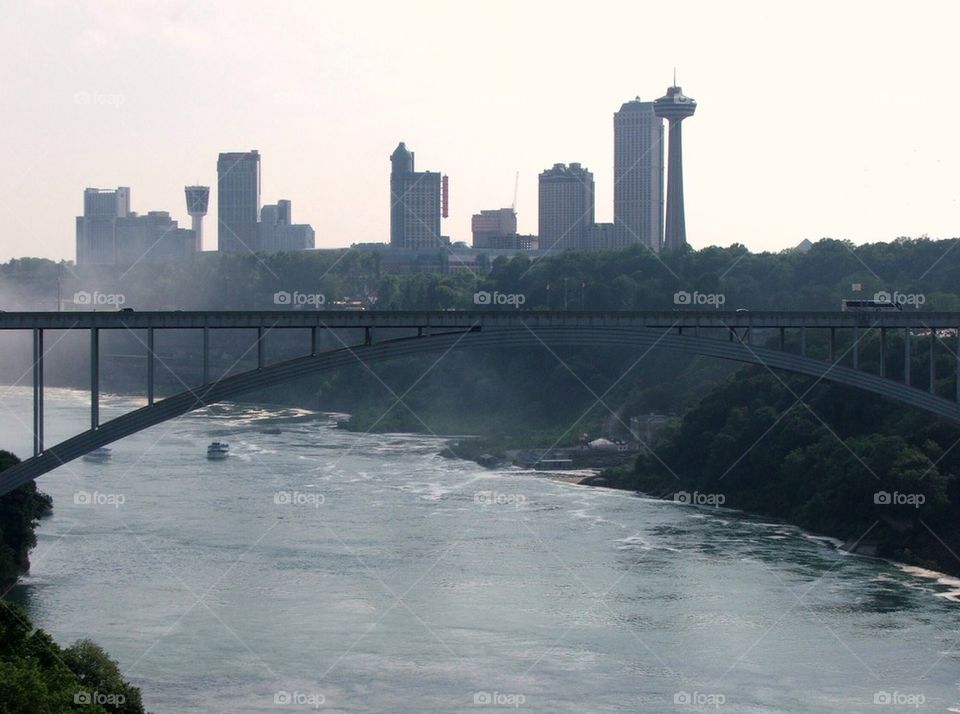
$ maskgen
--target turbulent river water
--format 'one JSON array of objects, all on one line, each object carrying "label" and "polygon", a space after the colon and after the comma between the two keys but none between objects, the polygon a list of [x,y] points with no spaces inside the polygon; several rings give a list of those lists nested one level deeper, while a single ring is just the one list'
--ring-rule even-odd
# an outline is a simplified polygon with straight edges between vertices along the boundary
[{"label": "turbulent river water", "polygon": [[[960,711],[960,604],[952,600],[960,583],[934,574],[842,552],[831,542],[784,525],[723,510],[698,509],[615,491],[562,483],[532,472],[493,470],[438,456],[443,440],[409,435],[363,435],[339,431],[330,415],[267,407],[224,405],[165,424],[115,443],[112,463],[74,462],[40,479],[40,487],[54,497],[54,515],[41,524],[32,570],[12,594],[61,643],[88,637],[107,648],[156,714],[188,712],[478,712],[500,709],[552,712],[821,712]],[[83,393],[48,390],[47,435],[50,444],[84,428],[90,418]],[[6,389],[0,411],[4,447],[24,457],[29,453],[30,392]],[[230,457],[208,462],[205,449],[213,439],[230,442]],[[104,420],[135,406],[130,399],[109,398],[102,408]]]}]

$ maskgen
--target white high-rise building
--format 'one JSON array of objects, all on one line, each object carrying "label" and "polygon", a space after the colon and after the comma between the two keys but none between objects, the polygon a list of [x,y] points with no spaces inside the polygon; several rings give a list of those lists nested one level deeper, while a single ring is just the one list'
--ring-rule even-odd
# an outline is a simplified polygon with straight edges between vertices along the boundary
[{"label": "white high-rise building", "polygon": [[653,102],[643,102],[637,98],[623,104],[614,117],[614,230],[617,244],[622,247],[640,243],[658,252],[662,244],[664,207],[664,140],[663,121],[655,114]]},{"label": "white high-rise building", "polygon": [[116,262],[116,220],[130,215],[130,189],[125,186],[115,189],[107,189],[85,188],[83,198],[83,215],[76,218],[76,261],[78,265],[92,264],[111,265]]}]

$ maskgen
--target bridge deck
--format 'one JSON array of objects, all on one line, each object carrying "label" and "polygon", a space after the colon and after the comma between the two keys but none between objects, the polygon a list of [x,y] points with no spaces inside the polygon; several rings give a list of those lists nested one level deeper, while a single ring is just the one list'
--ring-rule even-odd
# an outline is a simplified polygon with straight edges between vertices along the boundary
[{"label": "bridge deck", "polygon": [[876,312],[794,312],[776,311],[738,312],[687,310],[661,311],[536,311],[502,309],[470,311],[336,311],[301,310],[261,311],[165,311],[127,312],[100,311],[86,312],[0,312],[0,330],[50,329],[115,329],[266,328],[411,328],[426,327],[462,329],[478,326],[501,327],[553,327],[698,328],[849,328],[866,326],[889,328],[921,327],[946,329],[960,327],[960,313],[904,311]]}]

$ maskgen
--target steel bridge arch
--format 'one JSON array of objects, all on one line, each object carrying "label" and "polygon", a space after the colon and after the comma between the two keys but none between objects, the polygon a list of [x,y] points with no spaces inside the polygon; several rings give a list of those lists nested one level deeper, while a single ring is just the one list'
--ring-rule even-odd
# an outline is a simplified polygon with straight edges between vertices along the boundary
[{"label": "steel bridge arch", "polygon": [[644,349],[660,349],[746,363],[765,365],[770,368],[808,376],[874,393],[954,421],[960,421],[960,407],[957,403],[893,380],[817,359],[734,341],[654,330],[610,327],[555,326],[539,327],[477,329],[394,339],[295,358],[223,378],[163,399],[103,423],[98,427],[73,436],[0,473],[0,496],[99,447],[192,411],[262,388],[322,371],[341,368],[361,362],[367,364],[409,356],[468,349],[515,347],[620,347]]}]

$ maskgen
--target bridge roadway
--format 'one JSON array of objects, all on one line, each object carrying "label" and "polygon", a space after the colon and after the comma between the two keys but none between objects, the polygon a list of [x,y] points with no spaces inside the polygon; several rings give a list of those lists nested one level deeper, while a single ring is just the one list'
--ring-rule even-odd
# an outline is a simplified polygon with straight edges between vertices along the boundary
[{"label": "bridge roadway", "polygon": [[536,311],[506,308],[492,308],[483,310],[417,311],[278,310],[272,311],[158,311],[132,312],[113,311],[23,312],[0,312],[0,330],[44,329],[51,330],[98,328],[102,329],[293,328],[321,327],[328,329],[379,327],[384,328],[418,328],[463,329],[471,327],[602,327],[647,329],[686,328],[852,328],[857,327],[954,329],[960,327],[960,313],[946,312],[893,311],[875,312],[779,311],[729,311],[680,309],[668,311]]}]

